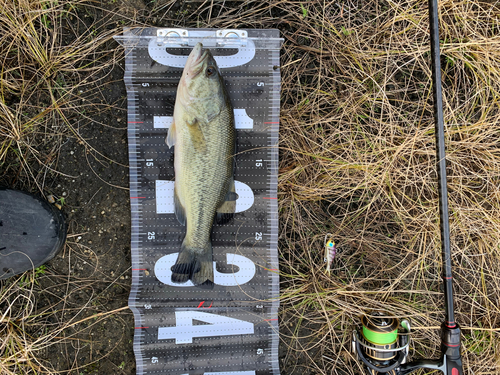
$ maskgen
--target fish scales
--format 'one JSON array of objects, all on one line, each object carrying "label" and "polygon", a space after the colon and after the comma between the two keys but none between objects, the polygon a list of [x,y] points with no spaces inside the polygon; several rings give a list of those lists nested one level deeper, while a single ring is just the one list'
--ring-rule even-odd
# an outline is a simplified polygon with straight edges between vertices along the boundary
[{"label": "fish scales", "polygon": [[213,263],[210,236],[215,216],[226,219],[234,213],[236,197],[234,186],[234,161],[236,133],[234,125],[234,112],[223,80],[212,54],[198,43],[189,56],[179,84],[174,111],[174,123],[169,130],[167,141],[168,146],[175,145],[174,154],[175,180],[175,212],[179,222],[186,225],[186,234],[176,263],[172,268],[172,282],[183,283],[190,279],[194,284],[207,288],[213,288]]},{"label": "fish scales", "polygon": [[[207,145],[207,152],[193,152],[194,148],[188,130],[183,131],[176,144],[177,149],[175,153],[176,175],[176,184],[183,187],[182,192],[177,189],[178,195],[186,213],[186,240],[195,247],[202,247],[212,229],[212,220],[217,209],[223,202],[228,189],[228,179],[233,176],[232,160],[228,159],[227,155],[234,155],[234,135],[231,136],[230,116],[226,109],[213,122],[217,123],[205,134]],[[182,167],[182,173],[177,172]]]}]

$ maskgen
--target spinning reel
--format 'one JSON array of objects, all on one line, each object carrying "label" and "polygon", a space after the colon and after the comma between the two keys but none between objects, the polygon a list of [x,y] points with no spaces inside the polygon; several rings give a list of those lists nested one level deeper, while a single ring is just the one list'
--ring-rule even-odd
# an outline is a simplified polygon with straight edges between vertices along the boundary
[{"label": "spinning reel", "polygon": [[381,312],[377,311],[368,316],[364,315],[361,320],[362,327],[359,333],[355,330],[353,331],[352,348],[353,352],[357,357],[365,366],[369,374],[386,373],[390,375],[398,375],[401,365],[405,363],[408,355],[409,338],[410,330],[410,322],[406,319],[399,321],[396,317],[391,317]]},{"label": "spinning reel", "polygon": [[437,0],[429,0],[430,31],[435,125],[440,221],[443,270],[444,297],[445,307],[445,319],[441,327],[441,357],[437,360],[431,360],[423,359],[407,362],[410,329],[410,323],[406,320],[399,321],[395,318],[376,312],[361,318],[362,328],[359,333],[355,330],[353,333],[352,348],[358,359],[362,363],[368,374],[373,375],[381,374],[404,375],[421,368],[438,370],[447,375],[463,375],[462,364],[460,349],[460,329],[454,318],[452,274],[448,203],[447,192],[446,167],[444,131],[444,119],[442,103],[441,71],[440,62],[438,11]]},{"label": "spinning reel", "polygon": [[361,329],[353,331],[352,346],[353,352],[366,370],[367,374],[374,375],[380,374],[397,375],[405,375],[422,368],[438,370],[447,375],[462,375],[462,364],[460,350],[460,330],[457,324],[453,326],[444,323],[442,327],[441,358],[437,360],[431,360],[423,359],[407,362],[409,350],[409,337],[411,328],[409,320],[404,319],[400,320],[380,312],[375,312],[361,318]]},{"label": "spinning reel", "polygon": [[436,360],[424,359],[407,362],[410,333],[410,322],[405,319],[400,320],[377,311],[370,315],[361,317],[361,330],[353,330],[352,341],[352,349],[358,360],[363,364],[367,374],[372,375],[382,374],[395,375],[404,375],[422,368],[441,371],[446,375],[462,375],[462,359],[460,353],[460,329],[457,324],[453,326],[443,323],[441,330],[441,358]]}]

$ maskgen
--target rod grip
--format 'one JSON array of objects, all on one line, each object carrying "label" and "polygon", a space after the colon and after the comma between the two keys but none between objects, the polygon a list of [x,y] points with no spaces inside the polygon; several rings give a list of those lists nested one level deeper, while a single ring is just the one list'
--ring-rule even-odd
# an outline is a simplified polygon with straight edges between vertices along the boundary
[{"label": "rod grip", "polygon": [[446,324],[448,323],[443,323],[441,329],[441,347],[445,360],[445,368],[446,372],[445,375],[462,375],[463,371],[461,355],[461,332],[459,326],[455,323],[453,327]]}]

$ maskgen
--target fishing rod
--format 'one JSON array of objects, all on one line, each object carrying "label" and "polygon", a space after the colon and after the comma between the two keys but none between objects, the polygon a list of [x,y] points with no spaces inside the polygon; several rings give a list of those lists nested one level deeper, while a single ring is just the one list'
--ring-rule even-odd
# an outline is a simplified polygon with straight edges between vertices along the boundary
[{"label": "fishing rod", "polygon": [[438,370],[447,375],[462,375],[461,344],[460,329],[454,318],[452,274],[447,186],[444,131],[444,122],[442,98],[439,35],[438,8],[437,0],[429,0],[429,12],[432,66],[434,110],[438,181],[440,221],[445,309],[445,319],[441,326],[441,356],[438,360],[426,359],[420,359],[407,363],[409,336],[411,329],[409,320],[404,319],[400,321],[396,318],[382,312],[374,312],[368,316],[363,316],[361,320],[362,328],[358,334],[357,330],[353,331],[352,350],[369,374],[386,373],[392,375],[404,375],[421,368]]}]

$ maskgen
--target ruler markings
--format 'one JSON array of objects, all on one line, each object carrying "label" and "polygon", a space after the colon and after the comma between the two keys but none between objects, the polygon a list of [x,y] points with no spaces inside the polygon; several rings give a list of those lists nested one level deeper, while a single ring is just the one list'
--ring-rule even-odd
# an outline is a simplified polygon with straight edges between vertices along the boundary
[{"label": "ruler markings", "polygon": [[[136,322],[136,327],[153,327],[149,324],[144,324],[143,319],[146,315],[138,302],[147,298],[147,293],[152,293],[137,284],[155,288],[159,285],[152,273],[156,259],[153,253],[163,246],[163,252],[171,252],[176,250],[175,245],[165,247],[161,244],[148,244],[144,242],[147,235],[145,228],[153,230],[161,224],[182,232],[186,229],[176,225],[171,226],[175,218],[167,214],[162,217],[156,217],[155,206],[155,189],[143,183],[144,179],[162,179],[171,180],[173,175],[173,164],[163,164],[161,178],[154,176],[155,171],[146,169],[147,173],[131,173],[131,209],[137,213],[132,213],[133,237],[133,252],[133,290],[135,279],[135,295],[131,293],[129,306],[136,305],[134,315]],[[129,109],[129,153],[131,169],[138,172],[146,170],[145,162],[150,154],[147,147],[153,150],[159,149],[166,154],[171,156],[160,159],[154,156],[155,169],[161,163],[171,163],[172,159],[171,154],[165,152],[164,134],[155,136],[151,133],[152,124],[151,117],[145,116],[146,112],[149,108],[156,110],[153,105],[145,105],[143,98],[146,92],[142,86],[140,91],[137,86],[144,82],[151,81],[146,76],[134,82],[136,90],[130,90],[131,84],[134,75],[129,66],[139,66],[144,67],[144,72],[153,65],[143,56],[147,49],[140,49],[141,56],[136,56],[133,48],[129,49],[130,53],[126,53],[126,84],[128,89]],[[251,163],[260,158],[265,165],[261,170],[256,170],[252,173],[238,173],[245,172],[241,170],[234,175],[240,181],[248,181],[255,195],[256,201],[248,213],[264,211],[271,209],[277,211],[276,196],[277,183],[270,175],[277,172],[277,151],[275,147],[277,139],[277,120],[276,113],[271,114],[272,124],[265,124],[254,119],[256,127],[270,125],[264,137],[261,130],[253,136],[254,142],[261,138],[264,142],[253,143],[253,147],[265,147],[264,151],[246,151],[247,156],[236,158],[241,163],[249,163],[246,168],[251,169]],[[175,369],[149,370],[166,364],[162,359],[172,346],[161,343],[154,343],[154,337],[145,329],[138,329],[134,338],[134,350],[136,354],[138,374],[167,373],[183,374],[188,372],[179,372]],[[279,50],[259,49],[255,57],[267,61],[269,69],[263,74],[243,79],[237,74],[227,74],[227,79],[231,82],[236,79],[240,79],[241,84],[251,85],[253,80],[260,80],[266,83],[266,96],[260,105],[251,105],[247,108],[257,111],[263,108],[269,108],[271,112],[275,112],[277,107],[271,103],[279,100],[279,93],[276,93],[276,76],[279,79],[272,67],[279,64]],[[264,229],[273,225],[268,211],[265,220],[259,225],[245,223],[246,231],[240,232],[231,240],[218,236],[235,236],[235,231],[231,228],[240,229],[235,226],[214,226],[213,242],[220,245],[227,251],[235,249],[234,238],[251,242],[251,238],[256,234],[250,228],[260,229],[262,239],[259,246],[266,251],[267,257],[276,256],[277,250],[269,252],[269,247],[273,247],[269,240],[273,238],[273,227],[270,233]],[[266,358],[258,371],[264,370],[270,374],[278,374],[276,342],[277,338],[277,326],[274,319],[269,317],[263,320],[267,323],[263,328],[262,334],[267,344],[262,350]],[[165,349],[158,351],[158,363],[153,365],[151,361],[153,357],[145,354],[149,351],[144,339]],[[269,283],[260,284],[266,286],[268,296],[274,296],[273,287],[277,279],[275,273],[268,272],[270,276],[260,275],[259,278],[270,279]],[[199,291],[191,290],[180,293],[174,289],[171,293],[189,296],[183,300],[193,299]],[[248,100],[237,96],[234,101],[238,103],[259,103],[259,100]],[[152,137],[163,138],[161,142],[145,142],[148,138]],[[229,365],[213,366],[213,358],[210,358],[213,367],[236,370]],[[257,183],[251,180],[259,178],[264,171],[265,180]],[[239,132],[238,137],[251,136],[252,132]],[[169,234],[168,230],[154,230],[162,236]],[[253,359],[249,359],[248,366],[256,366],[255,355]],[[140,256],[136,256],[136,262],[134,262],[134,251],[144,253]],[[236,90],[233,95],[243,95],[244,91]],[[152,276],[144,277],[144,273],[148,269]],[[272,303],[271,310],[276,310],[278,304]],[[180,244],[181,238],[169,242]],[[203,359],[199,359],[200,364],[199,368],[203,368]],[[170,94],[171,95],[175,85],[171,85]],[[270,145],[275,150],[267,152]],[[219,246],[214,245],[214,252],[218,250]],[[271,156],[263,158],[259,156],[264,154]],[[253,343],[249,343],[249,348],[254,348]],[[230,242],[232,246],[221,245]],[[259,284],[251,282],[247,286]],[[207,342],[211,343],[213,338],[209,338]],[[185,356],[184,349],[179,350]],[[241,365],[241,356],[237,368]],[[276,270],[278,268],[272,267],[268,269]],[[249,299],[248,303],[256,304]],[[266,188],[258,189],[259,185]],[[145,29],[144,33],[151,29]],[[246,240],[241,237],[249,237]],[[163,287],[163,291],[169,288]],[[141,127],[146,126],[149,130]],[[238,299],[233,297],[233,301]],[[151,318],[147,318],[149,323]]]}]

